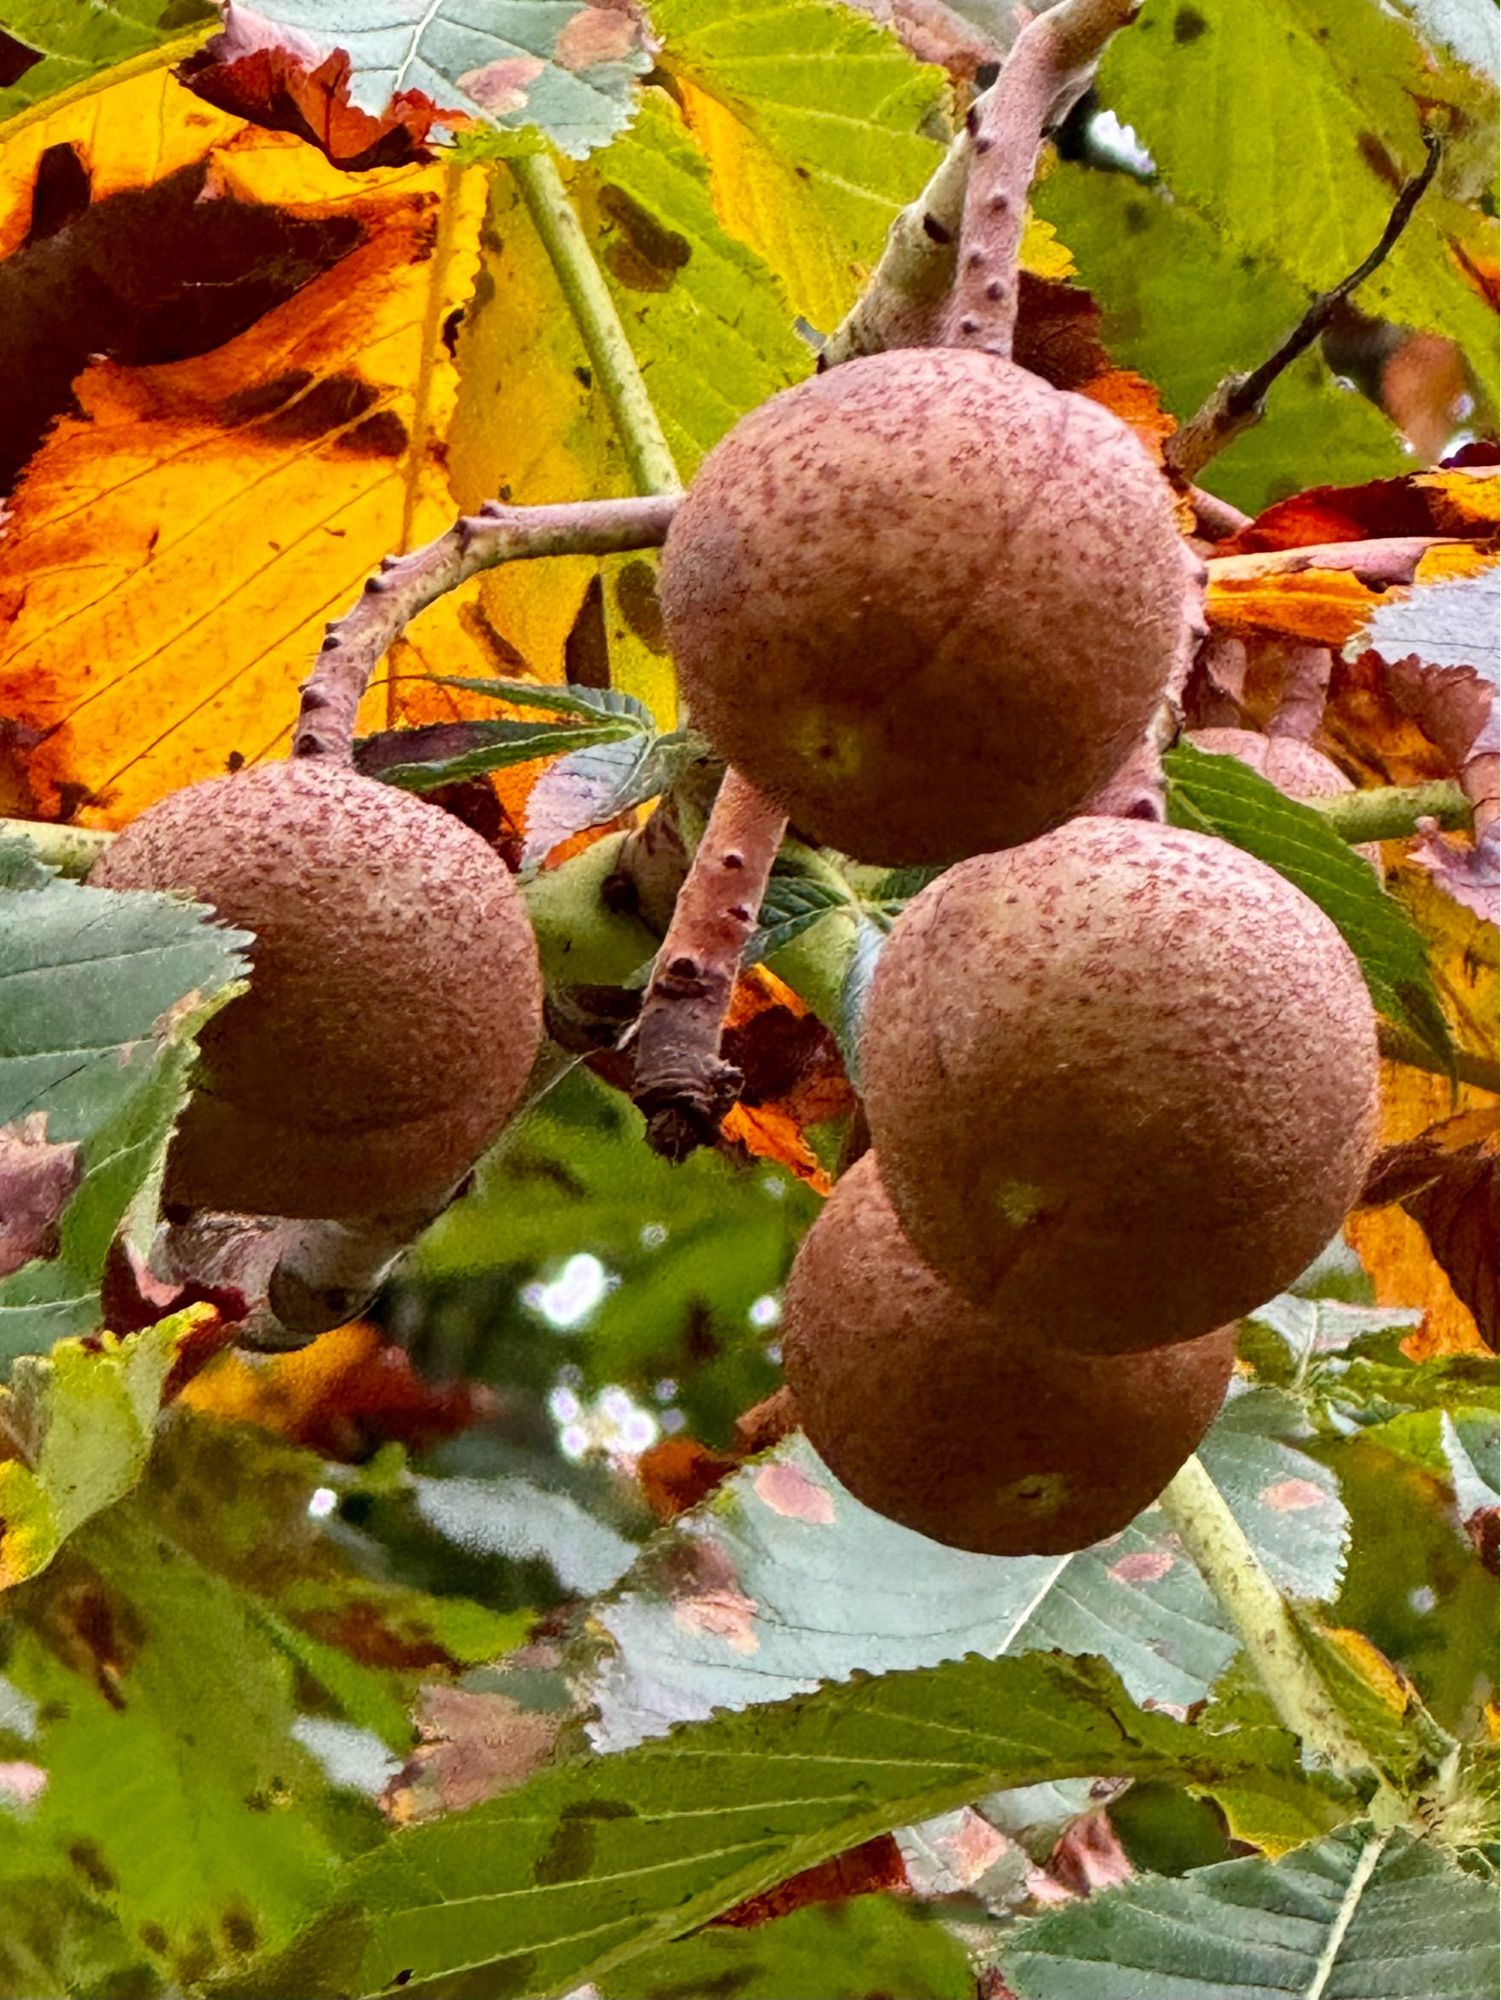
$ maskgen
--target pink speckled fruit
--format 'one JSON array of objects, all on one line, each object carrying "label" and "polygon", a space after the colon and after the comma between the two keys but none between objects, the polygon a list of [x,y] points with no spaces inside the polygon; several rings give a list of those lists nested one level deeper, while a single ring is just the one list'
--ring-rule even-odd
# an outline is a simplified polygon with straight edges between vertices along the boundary
[{"label": "pink speckled fruit", "polygon": [[1360,1191],[1374,1136],[1378,1068],[1375,1017],[1358,964],[1330,920],[1282,876],[1228,843],[1147,822],[1083,817],[1021,849],[962,862],[916,897],[899,922],[878,966],[861,1046],[866,1107],[885,1182],[905,1230],[938,1271],[982,1304],[1004,1283],[1015,1312],[1045,1319],[1065,1346],[1113,1352],[1175,1342],[1231,1321],[1282,1290],[1326,1244]]},{"label": "pink speckled fruit", "polygon": [[865,860],[899,863],[939,862],[1028,840],[1081,806],[1133,751],[1189,639],[1191,585],[1167,485],[1134,435],[1111,411],[988,354],[937,348],[901,350],[848,363],[781,393],[749,414],[704,462],[669,532],[660,579],[667,630],[689,708],[720,753],[786,809],[797,829]]},{"label": "pink speckled fruit", "polygon": [[988,1312],[969,1303],[931,1271],[901,1233],[872,1153],[845,1174],[799,1249],[786,1291],[782,1339],[786,1373],[799,1420],[814,1447],[853,1494],[876,1511],[943,1543],[988,1554],[1052,1554],[1083,1548],[1119,1530],[1150,1504],[1197,1445],[1220,1407],[1233,1364],[1234,1329],[1142,1353],[1096,1356],[1060,1351],[1049,1320],[1017,1317],[1003,1285]]},{"label": "pink speckled fruit", "polygon": [[255,935],[250,990],[211,1019],[201,1036],[200,1078],[169,1154],[167,1198],[215,1210],[337,1219],[415,1209],[459,1179],[497,1136],[521,1097],[541,1039],[541,980],[526,909],[503,863],[471,829],[421,799],[328,763],[300,761],[259,766],[173,794],[147,810],[117,837],[91,872],[99,887],[184,891]]}]

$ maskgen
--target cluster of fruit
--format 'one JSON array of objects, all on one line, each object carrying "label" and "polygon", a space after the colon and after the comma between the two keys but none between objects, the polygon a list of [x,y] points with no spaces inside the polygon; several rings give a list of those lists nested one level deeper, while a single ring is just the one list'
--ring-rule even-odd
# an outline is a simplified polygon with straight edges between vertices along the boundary
[{"label": "cluster of fruit", "polygon": [[[1140,743],[1197,630],[1196,581],[1165,482],[1129,429],[1108,411],[992,354],[933,349],[879,356],[832,371],[763,405],[711,454],[671,530],[662,573],[668,633],[696,722],[805,832],[873,862],[954,862],[903,913],[879,963],[863,1033],[860,1077],[874,1150],[845,1175],[800,1250],[786,1297],[784,1356],[796,1412],[811,1441],[857,1498],[935,1539],[994,1554],[1074,1550],[1120,1528],[1159,1492],[1213,1420],[1233,1366],[1233,1321],[1290,1282],[1325,1245],[1358,1193],[1372,1140],[1378,1066],[1374,1015],[1358,965],[1330,920],[1285,879],[1236,848],[1147,820],[1089,817],[1088,802]],[[1302,765],[1279,776],[1308,793],[1343,781]]]},{"label": "cluster of fruit", "polygon": [[[1359,969],[1331,922],[1282,878],[1236,849],[1152,822],[1089,816],[1087,803],[1139,746],[1197,631],[1196,576],[1164,480],[1126,425],[992,353],[937,348],[858,360],[771,399],[711,453],[672,525],[663,562],[663,612],[694,719],[726,757],[812,837],[876,862],[956,863],[909,905],[881,958],[864,1033],[861,1070],[874,1149],[844,1178],[802,1247],[788,1288],[785,1365],[799,1416],[814,1444],[857,1497],[931,1536],[978,1550],[1013,1553],[1081,1547],[1120,1526],[1159,1491],[1211,1422],[1232,1368],[1231,1321],[1285,1285],[1323,1246],[1359,1190],[1370,1141],[1376,1085],[1375,1023]],[[252,988],[207,1026],[199,1084],[170,1153],[166,1198],[192,1208],[316,1218],[418,1216],[458,1183],[517,1108],[541,1040],[536,945],[511,876],[478,835],[426,804],[331,763],[305,759],[216,780],[163,800],[123,833],[94,872],[104,886],[186,889],[256,935]]]}]

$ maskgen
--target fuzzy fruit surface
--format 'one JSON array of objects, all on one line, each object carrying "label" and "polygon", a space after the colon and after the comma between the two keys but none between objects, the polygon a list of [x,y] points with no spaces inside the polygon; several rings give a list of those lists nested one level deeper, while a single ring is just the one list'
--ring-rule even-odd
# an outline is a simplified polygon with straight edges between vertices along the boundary
[{"label": "fuzzy fruit surface", "polygon": [[1111,412],[990,354],[914,348],[856,360],[781,393],[749,414],[708,456],[671,525],[660,580],[668,634],[689,709],[717,749],[811,836],[871,862],[936,863],[1028,840],[1079,807],[1134,750],[1187,640],[1189,577],[1167,486],[1134,434]]},{"label": "fuzzy fruit surface", "polygon": [[300,761],[259,766],[175,793],[142,813],[107,849],[90,878],[104,888],[183,890],[255,936],[250,987],[210,1021],[202,1036],[200,1077],[168,1157],[168,1199],[212,1209],[337,1219],[414,1208],[461,1177],[502,1129],[525,1088],[541,1036],[541,981],[526,909],[503,863],[477,834],[433,805],[338,766]]},{"label": "fuzzy fruit surface", "polygon": [[1004,1286],[987,1312],[962,1298],[923,1262],[901,1231],[870,1153],[843,1177],[802,1244],[786,1289],[782,1342],[786,1374],[800,1420],[811,1443],[849,1490],[876,1512],[951,1546],[1002,1555],[1062,1553],[1088,1546],[1120,1529],[1152,1502],[1196,1447],[1220,1407],[1234,1362],[1233,1328],[1137,1354],[1079,1355],[1058,1347],[1049,1323],[1014,1314]]},{"label": "fuzzy fruit surface", "polygon": [[878,964],[860,1052],[867,1113],[886,1184],[904,1228],[938,1271],[983,1304],[1004,1284],[1012,1309],[1079,1350],[1118,1352],[1186,1339],[1237,1318],[1285,1288],[1327,1244],[1360,1190],[1374,1138],[1378,1071],[1375,1015],[1357,962],[1330,920],[1282,876],[1228,843],[1179,829],[1125,819],[1081,818],[1021,849],[965,861],[925,889],[904,911]]}]

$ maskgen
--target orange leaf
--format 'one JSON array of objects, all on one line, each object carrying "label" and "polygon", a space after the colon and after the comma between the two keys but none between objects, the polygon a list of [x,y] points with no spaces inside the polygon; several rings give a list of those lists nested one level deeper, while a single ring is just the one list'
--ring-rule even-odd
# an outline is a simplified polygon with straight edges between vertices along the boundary
[{"label": "orange leaf", "polygon": [[456,1433],[494,1413],[495,1399],[484,1386],[466,1383],[436,1388],[420,1380],[405,1352],[369,1323],[356,1321],[322,1336],[298,1352],[272,1356],[227,1353],[186,1388],[182,1401],[226,1421],[253,1424],[320,1451],[327,1457],[358,1460],[381,1443],[397,1440],[417,1449]]},{"label": "orange leaf", "polygon": [[1348,571],[1309,569],[1289,573],[1244,577],[1212,576],[1206,592],[1206,612],[1212,628],[1235,637],[1267,635],[1342,648],[1360,629],[1383,598]]},{"label": "orange leaf", "polygon": [[725,1138],[741,1145],[753,1156],[772,1160],[789,1168],[822,1196],[832,1192],[833,1182],[818,1160],[797,1122],[786,1112],[771,1106],[752,1107],[740,1104],[733,1107],[722,1122],[721,1131]]}]

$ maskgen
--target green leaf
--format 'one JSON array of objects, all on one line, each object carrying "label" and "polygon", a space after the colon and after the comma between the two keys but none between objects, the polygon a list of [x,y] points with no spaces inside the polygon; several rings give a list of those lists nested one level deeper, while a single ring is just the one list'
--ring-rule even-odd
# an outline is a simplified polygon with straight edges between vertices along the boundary
[{"label": "green leaf", "polygon": [[569,715],[597,723],[633,723],[643,731],[654,728],[651,710],[635,696],[614,688],[598,688],[568,684],[555,685],[520,680],[442,676],[436,678],[438,684],[503,701],[509,705],[540,710],[555,715]]},{"label": "green leaf", "polygon": [[1349,1544],[1350,1525],[1333,1472],[1285,1440],[1308,1434],[1297,1402],[1274,1388],[1260,1387],[1231,1395],[1220,1418],[1201,1447],[1200,1456],[1279,1589],[1295,1597],[1310,1600],[1332,1600],[1338,1589]]},{"label": "green leaf", "polygon": [[710,162],[717,209],[731,233],[750,246],[776,273],[794,310],[822,332],[829,332],[853,302],[899,208],[922,188],[940,157],[939,134],[948,93],[943,72],[917,64],[890,33],[852,10],[817,0],[658,0],[651,18],[665,45],[659,60],[682,99],[687,122]]},{"label": "green leaf", "polygon": [[1209,1742],[1187,1726],[1136,1708],[1102,1662],[1037,1655],[998,1663],[967,1660],[931,1672],[883,1677],[745,1715],[721,1717],[620,1755],[560,1766],[487,1805],[409,1831],[348,1871],[328,1915],[276,1965],[255,1968],[242,1990],[262,1999],[382,1990],[393,1981],[409,1994],[434,1993],[462,1970],[491,1996],[560,1994],[688,1931],[747,1896],[881,1832],[965,1802],[988,1790],[1069,1775],[1206,1776],[1263,1762],[1263,1739],[1246,1752],[1233,1737]]},{"label": "green leaf", "polygon": [[[1494,114],[1489,92],[1468,68],[1432,61],[1406,19],[1367,0],[1266,0],[1251,9],[1230,0],[1149,0],[1136,24],[1113,41],[1101,70],[1101,94],[1146,146],[1174,197],[1199,212],[1228,243],[1259,257],[1309,293],[1325,291],[1357,266],[1380,240],[1393,205],[1395,182],[1418,172],[1424,161],[1422,104],[1454,107],[1457,123],[1477,122],[1482,133]],[[1462,344],[1488,382],[1494,346],[1494,314],[1461,275],[1445,235],[1474,235],[1473,212],[1431,189],[1388,259],[1357,293],[1355,302],[1369,314],[1449,334]]]},{"label": "green leaf", "polygon": [[39,58],[23,67],[10,85],[0,91],[0,124],[64,91],[79,89],[98,77],[102,88],[114,66],[158,58],[164,63],[188,52],[203,36],[192,32],[215,19],[210,0],[110,0],[110,4],[71,4],[71,0],[6,0],[0,19],[4,32]]},{"label": "green leaf", "polygon": [[442,111],[459,112],[506,139],[509,149],[536,144],[538,134],[575,159],[608,142],[633,114],[636,79],[651,65],[640,38],[616,15],[616,33],[609,32],[611,18],[591,2],[536,7],[523,0],[492,0],[480,11],[459,0],[262,0],[256,11],[276,25],[299,30],[327,53],[342,47],[351,57],[349,96],[355,106],[377,116],[403,91],[423,94]]},{"label": "green leaf", "polygon": [[[760,1703],[854,1673],[911,1669],[970,1652],[996,1657],[1047,1649],[1104,1653],[1136,1698],[1185,1705],[1203,1698],[1236,1647],[1219,1606],[1154,1509],[1098,1547],[1060,1556],[995,1558],[939,1546],[864,1507],[842,1488],[801,1436],[735,1471],[709,1498],[654,1537],[620,1586],[595,1603],[579,1678],[596,1710],[594,1741],[618,1750],[681,1720]],[[1205,1443],[1204,1458],[1259,1552],[1280,1578],[1315,1595],[1331,1594],[1339,1579],[1347,1523],[1329,1472],[1228,1412]]]},{"label": "green leaf", "polygon": [[806,1908],[752,1928],[711,1927],[635,1959],[602,1981],[604,2000],[690,2000],[690,1996],[733,1995],[735,2000],[790,2000],[790,1996],[818,1996],[818,2000],[877,2000],[877,1996],[901,1994],[903,2000],[973,2000],[974,1978],[966,1950],[932,1910],[903,1897],[864,1895],[831,1905]]},{"label": "green leaf", "polygon": [[761,256],[726,231],[714,207],[706,161],[671,100],[660,90],[645,92],[637,124],[575,176],[572,191],[644,375],[674,458],[685,478],[741,415],[810,371],[812,355],[793,330],[793,315],[775,277]]},{"label": "green leaf", "polygon": [[3,1599],[7,1676],[29,1706],[30,1731],[11,1751],[45,1773],[45,1787],[24,1814],[8,1814],[0,1854],[0,1881],[42,1876],[77,1885],[111,1913],[173,1984],[195,1983],[256,1949],[279,1946],[323,1891],[335,1859],[369,1843],[379,1830],[375,1813],[355,1800],[333,1802],[317,1765],[295,1739],[294,1670],[242,1595],[179,1553],[131,1500],[81,1531],[50,1572]]},{"label": "green leaf", "polygon": [[[746,1169],[705,1148],[676,1168],[645,1147],[641,1116],[622,1095],[580,1069],[510,1131],[472,1196],[451,1208],[422,1240],[406,1270],[414,1313],[470,1323],[463,1352],[483,1358],[469,1368],[502,1385],[513,1381],[519,1326],[546,1393],[559,1366],[577,1366],[582,1393],[622,1384],[648,1404],[664,1376],[677,1384],[675,1402],[698,1437],[727,1438],[737,1414],[775,1386],[776,1372],[765,1351],[769,1336],[751,1312],[780,1286],[818,1198],[786,1171],[764,1161]],[[497,1279],[518,1285],[555,1276],[565,1257],[597,1257],[607,1273],[608,1290],[576,1329],[552,1326],[507,1294],[496,1304]]]},{"label": "green leaf", "polygon": [[197,1029],[237,988],[249,935],[208,923],[206,911],[165,896],[105,891],[55,879],[24,858],[12,857],[0,895],[0,1126],[41,1116],[50,1141],[81,1143],[84,1175],[61,1220],[59,1254],[31,1262],[0,1282],[0,1361],[47,1347],[55,1338],[91,1331],[97,1323],[99,1282],[108,1248],[128,1207],[156,1170],[187,1091]]},{"label": "green leaf", "polygon": [[454,755],[388,766],[379,773],[382,781],[411,791],[424,792],[515,764],[559,756],[605,744],[638,738],[640,731],[632,724],[577,725],[503,721],[463,724],[472,746]]},{"label": "green leaf", "polygon": [[[1165,407],[1181,420],[1191,416],[1224,376],[1251,368],[1276,350],[1307,307],[1306,292],[1280,269],[1236,249],[1205,217],[1128,176],[1061,162],[1036,187],[1034,202],[1071,250],[1079,276],[1101,306],[1103,339],[1116,362],[1139,371],[1158,387]],[[1396,428],[1364,394],[1337,382],[1316,346],[1276,383],[1264,416],[1206,468],[1202,483],[1252,514],[1283,495],[1320,483],[1354,484],[1407,471],[1411,462]]]},{"label": "green leaf", "polygon": [[1446,1066],[1452,1059],[1452,1047],[1436,993],[1424,940],[1398,903],[1384,891],[1370,866],[1331,830],[1318,812],[1293,800],[1234,758],[1212,755],[1180,743],[1162,759],[1169,781],[1168,812],[1171,823],[1227,839],[1283,874],[1329,916],[1354,952],[1378,1010],[1413,1033]]},{"label": "green leaf", "polygon": [[1497,1986],[1494,1894],[1405,1833],[1377,1834],[1368,1824],[1348,1828],[1272,1862],[1259,1859],[1229,1861],[1176,1880],[1151,1879],[1112,1889],[1021,1926],[1000,1955],[1000,1968],[1016,2000],[1119,2000],[1127,1992],[1150,1994],[1153,2000],[1429,2000],[1490,2000]]},{"label": "green leaf", "polygon": [[0,1591],[44,1570],[76,1528],[130,1491],[145,1469],[166,1377],[194,1331],[213,1311],[200,1305],[169,1317],[125,1339],[107,1333],[88,1345],[76,1340],[59,1341],[48,1357],[25,1355],[16,1360],[11,1388],[0,1391],[0,1432],[21,1445],[20,1455],[0,1460]]},{"label": "green leaf", "polygon": [[1501,571],[1492,566],[1473,576],[1420,584],[1394,601],[1377,604],[1361,632],[1347,645],[1346,654],[1353,659],[1369,648],[1389,662],[1398,662],[1415,654],[1427,666],[1443,668],[1472,667],[1494,686],[1501,675],[1501,650],[1496,633],[1501,620]]}]

